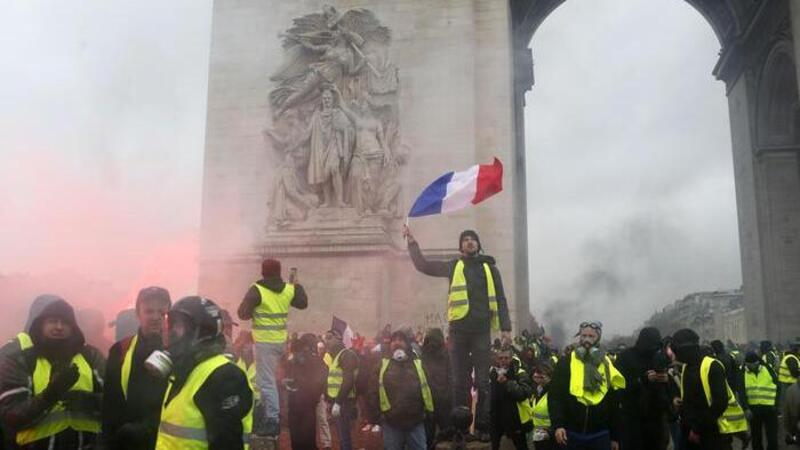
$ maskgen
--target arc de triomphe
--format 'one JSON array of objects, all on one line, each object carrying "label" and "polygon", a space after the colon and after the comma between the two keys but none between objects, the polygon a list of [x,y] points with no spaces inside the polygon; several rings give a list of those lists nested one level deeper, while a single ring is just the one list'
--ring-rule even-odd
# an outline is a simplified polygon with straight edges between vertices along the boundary
[{"label": "arc de triomphe", "polygon": [[[259,277],[259,261],[267,254],[281,259],[286,270],[295,266],[312,302],[308,311],[292,312],[291,327],[299,331],[323,331],[335,313],[369,336],[385,323],[426,326],[444,325],[446,282],[421,275],[412,268],[398,230],[415,195],[440,174],[500,158],[505,165],[505,191],[486,203],[447,216],[413,219],[412,226],[427,255],[436,259],[454,255],[457,236],[465,227],[478,230],[487,252],[497,257],[514,320],[525,321],[529,306],[525,180],[526,147],[535,152],[536,142],[524,143],[523,121],[524,93],[533,87],[532,57],[528,45],[537,28],[564,0],[331,0],[215,0],[213,15],[201,235],[199,291],[234,309],[251,282]],[[800,335],[800,204],[800,107],[795,63],[800,52],[800,0],[684,0],[704,16],[719,38],[722,51],[712,74],[726,84],[729,103],[748,336],[784,341]]]}]

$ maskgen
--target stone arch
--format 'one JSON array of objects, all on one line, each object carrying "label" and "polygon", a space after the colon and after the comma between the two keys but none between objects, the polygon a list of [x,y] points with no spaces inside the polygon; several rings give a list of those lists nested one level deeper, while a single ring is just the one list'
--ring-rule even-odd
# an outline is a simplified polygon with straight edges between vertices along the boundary
[{"label": "stone arch", "polygon": [[776,42],[768,54],[758,79],[757,92],[756,125],[756,134],[757,150],[779,149],[800,144],[800,99],[798,99],[798,86],[794,60],[792,43],[786,39]]}]

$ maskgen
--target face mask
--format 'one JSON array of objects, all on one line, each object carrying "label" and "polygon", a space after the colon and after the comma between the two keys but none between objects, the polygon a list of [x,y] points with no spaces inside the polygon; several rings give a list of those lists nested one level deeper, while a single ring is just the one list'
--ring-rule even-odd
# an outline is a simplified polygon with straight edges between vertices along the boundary
[{"label": "face mask", "polygon": [[393,355],[393,359],[396,361],[400,362],[404,361],[408,359],[408,356],[405,350],[401,349],[398,349],[394,351]]},{"label": "face mask", "polygon": [[173,365],[172,357],[168,351],[155,350],[144,362],[145,368],[154,376],[164,379],[168,377],[172,371]]}]

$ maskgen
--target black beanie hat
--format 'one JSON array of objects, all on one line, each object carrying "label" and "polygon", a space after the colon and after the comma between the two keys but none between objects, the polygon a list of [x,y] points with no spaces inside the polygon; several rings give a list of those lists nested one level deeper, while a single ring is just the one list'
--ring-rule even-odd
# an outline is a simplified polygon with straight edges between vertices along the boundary
[{"label": "black beanie hat", "polygon": [[478,234],[473,230],[468,229],[463,231],[462,231],[459,237],[459,241],[458,245],[459,251],[461,248],[461,244],[464,238],[468,236],[473,238],[473,239],[477,241],[478,245],[478,251],[482,251],[482,247]]},{"label": "black beanie hat", "polygon": [[759,362],[759,359],[757,354],[753,351],[748,351],[745,356],[745,362],[748,363],[755,363]]},{"label": "black beanie hat", "polygon": [[692,330],[687,328],[676,331],[673,335],[672,342],[673,347],[683,347],[691,345],[699,345],[699,337],[696,332]]}]

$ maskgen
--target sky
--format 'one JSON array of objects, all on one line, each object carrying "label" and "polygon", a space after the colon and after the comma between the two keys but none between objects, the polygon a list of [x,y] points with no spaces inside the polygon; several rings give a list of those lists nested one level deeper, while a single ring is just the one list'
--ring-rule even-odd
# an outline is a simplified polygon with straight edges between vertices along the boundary
[{"label": "sky", "polygon": [[[549,16],[533,38],[536,84],[527,97],[526,119],[532,311],[549,327],[568,326],[566,318],[583,317],[603,320],[611,332],[629,332],[656,309],[689,292],[739,287],[741,280],[728,118],[724,86],[710,75],[720,46],[707,23],[692,7],[680,0],[570,0]],[[82,299],[121,307],[130,305],[139,286],[163,284],[179,296],[195,289],[212,4],[211,0],[55,1],[20,0],[3,2],[0,33],[0,141],[0,275],[28,275],[31,286],[78,291],[76,278],[113,286],[109,299]],[[13,297],[0,294],[0,304],[13,313],[0,318],[0,332],[23,311]]]},{"label": "sky", "polygon": [[526,131],[531,301],[533,313],[550,327],[574,327],[570,320],[601,320],[610,333],[628,333],[655,311],[693,291],[739,288],[741,275],[728,109],[724,83],[711,76],[721,46],[706,20],[686,2],[674,0],[569,0],[545,20],[532,39],[535,85],[526,97]]}]

